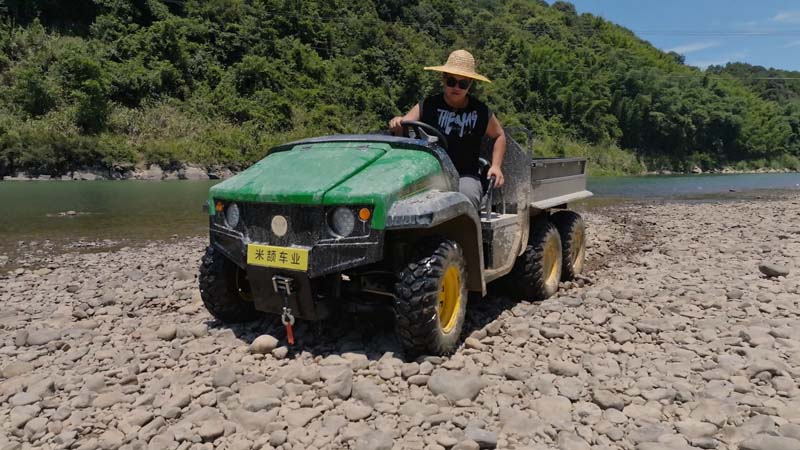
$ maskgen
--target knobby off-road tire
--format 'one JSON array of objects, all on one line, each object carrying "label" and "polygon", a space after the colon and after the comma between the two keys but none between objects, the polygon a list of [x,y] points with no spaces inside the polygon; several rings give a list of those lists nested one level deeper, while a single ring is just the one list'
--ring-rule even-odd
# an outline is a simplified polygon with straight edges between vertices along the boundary
[{"label": "knobby off-road tire", "polygon": [[506,277],[505,285],[510,294],[517,298],[528,300],[544,300],[557,292],[562,270],[562,245],[558,231],[552,223],[545,221],[541,221],[532,226],[529,241],[523,254],[518,257],[512,270]]},{"label": "knobby off-road tire", "polygon": [[561,279],[564,281],[572,280],[583,271],[586,253],[585,225],[581,216],[573,211],[563,210],[552,214],[550,219],[556,227],[561,238],[563,259]]},{"label": "knobby off-road tire", "polygon": [[466,263],[460,246],[454,241],[442,239],[423,246],[419,256],[411,262],[400,272],[398,281],[395,286],[394,310],[397,335],[407,353],[414,355],[424,354],[443,355],[452,353],[457,347],[465,319],[468,296],[466,285]]},{"label": "knobby off-road tire", "polygon": [[260,318],[262,313],[255,309],[250,292],[250,287],[243,270],[215,249],[208,246],[202,260],[200,268],[199,283],[202,301],[209,312],[216,318],[225,322],[234,323],[251,321]]}]

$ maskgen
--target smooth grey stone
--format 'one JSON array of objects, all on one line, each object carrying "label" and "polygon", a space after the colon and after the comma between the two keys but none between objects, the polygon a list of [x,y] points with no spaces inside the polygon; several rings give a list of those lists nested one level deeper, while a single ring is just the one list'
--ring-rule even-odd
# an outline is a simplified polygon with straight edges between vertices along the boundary
[{"label": "smooth grey stone", "polygon": [[784,277],[790,274],[789,269],[784,266],[776,264],[770,263],[761,263],[759,266],[759,270],[768,277]]},{"label": "smooth grey stone", "polygon": [[497,444],[497,435],[496,433],[478,428],[470,428],[468,427],[465,431],[465,437],[478,443],[480,449],[492,449],[496,448]]},{"label": "smooth grey stone", "polygon": [[454,403],[462,399],[474,400],[484,386],[483,382],[480,377],[463,372],[444,370],[436,370],[431,376],[428,381],[428,387],[434,395],[444,395],[449,401]]},{"label": "smooth grey stone", "polygon": [[381,431],[370,431],[370,432],[358,439],[355,446],[355,450],[392,450],[393,444],[393,440],[390,435]]},{"label": "smooth grey stone", "polygon": [[43,329],[35,330],[28,330],[28,335],[26,341],[28,345],[36,346],[34,345],[42,345],[52,341],[60,338],[60,331],[54,329],[48,328]]},{"label": "smooth grey stone", "polygon": [[347,399],[351,396],[353,385],[353,370],[348,366],[341,366],[340,371],[326,381],[325,391],[329,398]]},{"label": "smooth grey stone", "polygon": [[800,449],[800,441],[787,437],[768,435],[770,434],[759,434],[741,443],[739,449],[742,450],[795,450]]},{"label": "smooth grey stone", "polygon": [[216,388],[217,387],[230,387],[236,380],[236,374],[230,366],[224,366],[217,370],[214,375],[212,381],[212,386]]}]

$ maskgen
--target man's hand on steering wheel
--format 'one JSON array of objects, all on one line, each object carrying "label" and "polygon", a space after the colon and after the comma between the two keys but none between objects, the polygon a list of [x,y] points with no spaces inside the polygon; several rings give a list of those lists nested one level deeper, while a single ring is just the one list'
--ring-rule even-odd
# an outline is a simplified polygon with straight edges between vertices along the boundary
[{"label": "man's hand on steering wheel", "polygon": [[400,125],[405,129],[413,130],[413,131],[417,139],[424,139],[430,136],[436,137],[436,141],[439,146],[445,150],[448,150],[448,143],[446,138],[440,130],[424,122],[415,120],[401,120]]},{"label": "man's hand on steering wheel", "polygon": [[397,136],[402,136],[403,132],[403,128],[401,124],[405,117],[402,116],[396,116],[390,120],[388,125],[393,134]]}]

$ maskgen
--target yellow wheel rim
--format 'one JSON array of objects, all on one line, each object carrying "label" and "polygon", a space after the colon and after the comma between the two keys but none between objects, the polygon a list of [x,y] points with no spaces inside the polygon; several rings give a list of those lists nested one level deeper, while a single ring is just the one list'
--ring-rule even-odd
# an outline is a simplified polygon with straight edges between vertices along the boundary
[{"label": "yellow wheel rim", "polygon": [[546,274],[545,279],[545,284],[550,285],[553,283],[557,283],[560,276],[558,269],[559,269],[559,258],[558,258],[560,249],[558,243],[555,239],[548,239],[545,245],[543,263],[543,272]]},{"label": "yellow wheel rim", "polygon": [[572,267],[575,272],[579,272],[582,270],[583,262],[585,256],[584,233],[584,229],[579,229],[574,232],[573,238],[571,242],[571,250],[570,252],[573,259],[571,262]]},{"label": "yellow wheel rim", "polygon": [[457,267],[451,265],[446,272],[442,282],[442,286],[439,295],[438,315],[441,328],[445,333],[449,333],[456,325],[460,308],[461,298],[461,285],[460,272]]}]

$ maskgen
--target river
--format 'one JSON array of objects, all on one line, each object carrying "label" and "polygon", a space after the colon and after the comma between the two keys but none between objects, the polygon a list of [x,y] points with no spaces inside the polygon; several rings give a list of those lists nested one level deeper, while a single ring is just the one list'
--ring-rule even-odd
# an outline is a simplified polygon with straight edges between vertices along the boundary
[{"label": "river", "polygon": [[[51,181],[47,182],[0,182],[0,199],[4,212],[0,217],[0,254],[6,253],[23,242],[48,240],[80,246],[80,242],[96,242],[102,240],[125,242],[201,235],[206,232],[207,217],[200,209],[209,189],[216,181],[172,181],[158,182],[124,181],[70,182]],[[800,196],[800,173],[785,174],[752,174],[589,178],[589,187],[595,194],[595,198],[580,207],[585,207],[617,201],[663,199],[734,199],[741,196],[752,196],[755,190],[796,190]],[[74,211],[76,215],[65,215],[66,211]]]}]

